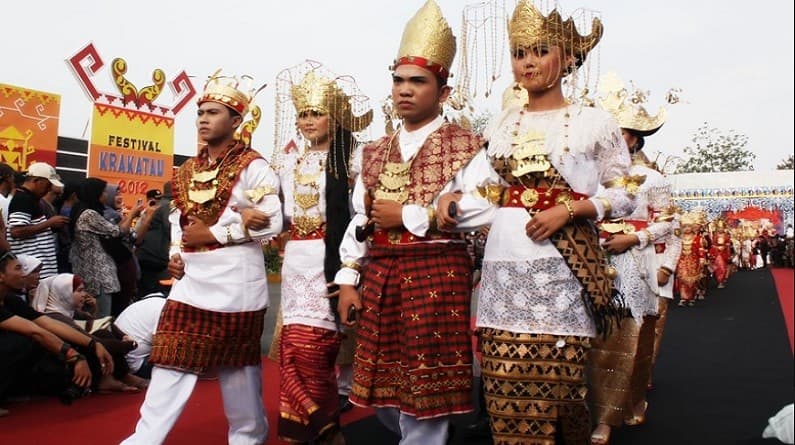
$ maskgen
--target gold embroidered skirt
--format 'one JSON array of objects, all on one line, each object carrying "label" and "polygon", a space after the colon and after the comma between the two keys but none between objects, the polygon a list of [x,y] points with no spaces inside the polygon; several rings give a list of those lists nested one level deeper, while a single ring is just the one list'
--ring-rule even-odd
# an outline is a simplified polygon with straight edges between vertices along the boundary
[{"label": "gold embroidered skirt", "polygon": [[494,445],[523,445],[588,444],[590,439],[590,417],[585,399],[587,392],[585,377],[585,365],[590,339],[585,337],[517,333],[484,327],[480,332],[482,352],[482,373],[487,409],[491,419],[492,434]]},{"label": "gold embroidered skirt", "polygon": [[619,327],[614,324],[608,338],[597,338],[592,341],[593,346],[589,353],[589,365],[588,372],[590,390],[589,398],[595,421],[612,426],[621,426],[625,419],[632,418],[634,406],[645,399],[650,374],[654,343],[655,317],[646,316],[641,327],[632,317],[623,319]]}]

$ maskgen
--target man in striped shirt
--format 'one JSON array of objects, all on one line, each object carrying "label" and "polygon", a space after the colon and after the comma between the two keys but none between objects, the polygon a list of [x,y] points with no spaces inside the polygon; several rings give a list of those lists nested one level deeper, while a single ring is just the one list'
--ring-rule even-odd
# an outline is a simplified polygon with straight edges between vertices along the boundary
[{"label": "man in striped shirt", "polygon": [[56,245],[53,230],[69,224],[69,218],[58,215],[53,216],[48,219],[42,209],[40,200],[53,186],[64,187],[54,168],[47,163],[39,162],[34,162],[29,167],[24,183],[18,188],[9,205],[7,231],[7,240],[13,252],[18,255],[23,254],[31,255],[42,260],[41,279],[57,274]]}]

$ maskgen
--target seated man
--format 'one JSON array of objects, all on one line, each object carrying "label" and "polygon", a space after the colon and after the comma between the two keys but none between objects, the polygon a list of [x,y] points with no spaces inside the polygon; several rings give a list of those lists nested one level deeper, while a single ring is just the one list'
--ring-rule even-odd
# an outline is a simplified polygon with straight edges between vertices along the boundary
[{"label": "seated man", "polygon": [[[25,279],[22,266],[13,253],[8,251],[0,251],[0,358],[0,401],[12,390],[26,390],[47,394],[59,394],[62,402],[68,404],[85,393],[103,375],[109,375],[113,369],[113,361],[106,349],[89,336],[34,310],[16,295],[24,285]],[[47,378],[37,379],[33,371],[34,367],[48,370]],[[59,363],[52,364],[53,359]]]},{"label": "seated man", "polygon": [[144,379],[150,379],[152,366],[147,362],[152,348],[152,340],[166,299],[163,293],[157,292],[149,294],[142,299],[133,303],[126,308],[122,312],[116,319],[109,330],[98,331],[94,334],[100,336],[110,335],[120,340],[132,340],[136,346],[127,353],[125,357],[131,374]]}]

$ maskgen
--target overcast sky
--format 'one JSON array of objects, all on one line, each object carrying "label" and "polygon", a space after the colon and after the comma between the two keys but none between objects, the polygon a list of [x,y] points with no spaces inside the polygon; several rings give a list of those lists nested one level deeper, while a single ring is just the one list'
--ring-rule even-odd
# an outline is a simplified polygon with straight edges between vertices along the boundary
[{"label": "overcast sky", "polygon": [[[101,90],[114,92],[108,63],[115,57],[125,58],[129,65],[128,77],[138,88],[147,85],[154,68],[162,68],[170,80],[183,68],[193,77],[198,90],[207,76],[221,66],[227,73],[248,74],[269,85],[256,99],[263,109],[263,124],[254,136],[254,146],[266,155],[272,151],[275,76],[281,70],[307,59],[318,60],[337,73],[354,75],[364,93],[371,97],[377,109],[390,90],[389,66],[396,53],[404,25],[425,0],[388,0],[188,1],[140,0],[133,2],[73,0],[9,1],[3,2],[3,38],[0,42],[0,82],[61,94],[62,98],[59,135],[86,139],[92,104],[64,61],[92,40],[106,64],[95,80]],[[669,108],[668,121],[660,132],[647,141],[647,150],[677,155],[688,145],[695,130],[704,122],[722,130],[731,130],[749,135],[749,149],[757,154],[756,170],[774,169],[777,163],[793,153],[793,2],[789,0],[763,0],[755,3],[733,0],[575,0],[558,2],[565,13],[582,7],[597,11],[606,27],[594,68],[603,73],[613,71],[651,92],[650,112],[655,112],[668,88],[683,88],[682,98],[688,103]],[[194,105],[190,105],[177,118],[175,149],[178,154],[192,154],[195,146]],[[473,0],[437,0],[457,36],[460,32],[462,11]],[[499,93],[512,81],[507,58],[503,73],[494,89]],[[481,100],[477,104],[481,110],[498,111],[497,100]],[[377,117],[371,131],[373,138],[383,134],[382,120]],[[156,102],[170,105],[173,97],[167,89]],[[510,13],[516,0],[504,0]]]}]

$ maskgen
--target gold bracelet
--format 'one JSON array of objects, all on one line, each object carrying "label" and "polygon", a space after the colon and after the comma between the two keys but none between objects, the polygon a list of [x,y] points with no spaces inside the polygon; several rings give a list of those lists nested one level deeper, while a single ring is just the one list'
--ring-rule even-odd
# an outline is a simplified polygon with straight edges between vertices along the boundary
[{"label": "gold bracelet", "polygon": [[344,262],[341,264],[341,268],[347,268],[352,269],[358,272],[362,271],[361,270],[361,267],[357,262],[353,261],[348,261],[350,262]]},{"label": "gold bracelet", "polygon": [[605,219],[609,219],[611,217],[612,213],[612,206],[609,200],[605,198],[601,197],[598,197],[599,202],[602,204],[604,216],[603,218]]},{"label": "gold bracelet", "polygon": [[574,210],[573,205],[571,201],[565,200],[567,201],[562,201],[562,203],[565,207],[568,212],[569,216],[569,218],[568,222],[573,222],[575,218],[575,214]]},{"label": "gold bracelet", "polygon": [[663,266],[662,265],[659,269],[667,275],[669,276],[673,274],[673,272],[670,268]]},{"label": "gold bracelet", "polygon": [[226,226],[227,244],[231,244],[233,243],[233,239],[231,230],[231,226],[227,225],[229,226]]}]

